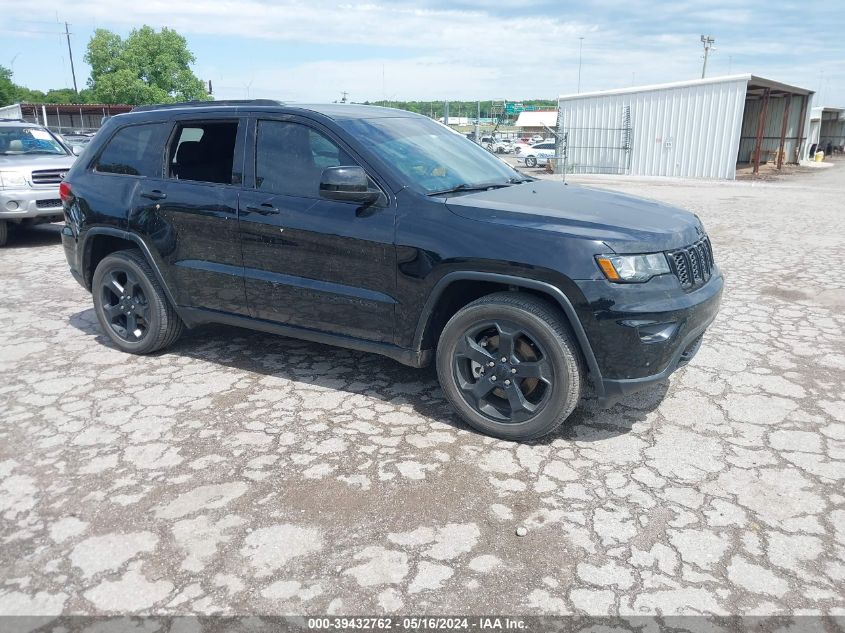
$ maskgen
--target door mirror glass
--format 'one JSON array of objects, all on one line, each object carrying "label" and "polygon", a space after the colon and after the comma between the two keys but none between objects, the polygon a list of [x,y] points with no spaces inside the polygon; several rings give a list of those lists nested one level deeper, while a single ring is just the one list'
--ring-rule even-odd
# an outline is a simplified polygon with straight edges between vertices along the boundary
[{"label": "door mirror glass", "polygon": [[370,180],[365,170],[359,166],[337,166],[325,168],[322,172],[319,188],[320,197],[332,200],[354,202],[362,204],[370,204],[376,201],[381,194],[378,190],[370,188]]}]

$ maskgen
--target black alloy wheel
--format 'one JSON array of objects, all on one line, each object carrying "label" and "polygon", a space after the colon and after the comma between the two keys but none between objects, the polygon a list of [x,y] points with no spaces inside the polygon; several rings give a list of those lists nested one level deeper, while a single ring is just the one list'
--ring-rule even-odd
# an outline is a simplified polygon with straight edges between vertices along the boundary
[{"label": "black alloy wheel", "polygon": [[101,303],[110,328],[121,339],[128,342],[139,342],[149,333],[150,307],[147,298],[133,271],[116,268],[111,270],[100,282]]},{"label": "black alloy wheel", "polygon": [[109,254],[99,262],[92,278],[92,290],[95,312],[102,328],[114,344],[123,351],[136,354],[146,354],[168,347],[180,336],[184,328],[184,324],[169,301],[153,270],[139,250],[124,250]]},{"label": "black alloy wheel", "polygon": [[517,323],[502,318],[474,326],[464,333],[453,353],[454,370],[459,387],[470,405],[479,413],[503,423],[519,423],[534,415],[547,401],[554,386],[554,370],[541,346]]},{"label": "black alloy wheel", "polygon": [[501,292],[482,297],[459,310],[445,326],[438,342],[436,362],[439,380],[447,397],[466,422],[484,433],[505,439],[527,440],[542,436],[554,430],[570,415],[580,398],[584,373],[579,349],[559,308],[551,302],[537,296],[515,292]]}]

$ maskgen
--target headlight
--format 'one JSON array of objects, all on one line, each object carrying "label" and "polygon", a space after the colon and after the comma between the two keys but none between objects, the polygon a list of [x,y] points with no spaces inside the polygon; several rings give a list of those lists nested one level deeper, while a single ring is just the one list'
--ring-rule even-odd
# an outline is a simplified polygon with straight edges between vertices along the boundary
[{"label": "headlight", "polygon": [[27,187],[27,182],[23,174],[13,171],[0,171],[0,187],[4,188],[23,187]]},{"label": "headlight", "polygon": [[657,275],[669,273],[670,269],[666,256],[662,253],[654,253],[652,254],[630,255],[602,255],[596,257],[599,266],[608,279],[615,282],[645,282]]}]

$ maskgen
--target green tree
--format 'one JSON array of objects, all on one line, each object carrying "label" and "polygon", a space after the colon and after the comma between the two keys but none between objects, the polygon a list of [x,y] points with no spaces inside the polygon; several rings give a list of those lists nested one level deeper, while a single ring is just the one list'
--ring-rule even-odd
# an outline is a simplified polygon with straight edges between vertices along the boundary
[{"label": "green tree", "polygon": [[16,87],[11,79],[12,75],[11,71],[7,68],[3,66],[0,66],[0,106],[8,105],[15,102],[16,91]]},{"label": "green tree", "polygon": [[203,82],[195,76],[189,66],[196,60],[188,48],[184,37],[166,27],[157,32],[146,24],[142,28],[133,30],[126,39],[105,29],[98,29],[89,42],[85,60],[91,67],[91,75],[88,83],[95,100],[104,103],[148,104],[190,100],[209,100]]}]

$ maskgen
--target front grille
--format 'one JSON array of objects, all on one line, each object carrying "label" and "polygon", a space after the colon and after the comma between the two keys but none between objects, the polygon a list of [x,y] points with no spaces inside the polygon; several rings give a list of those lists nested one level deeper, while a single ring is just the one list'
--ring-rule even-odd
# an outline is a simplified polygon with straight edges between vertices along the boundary
[{"label": "front grille", "polygon": [[672,266],[673,272],[680,281],[682,288],[689,290],[699,287],[710,279],[714,266],[712,248],[708,238],[705,237],[688,247],[668,253]]},{"label": "front grille", "polygon": [[61,207],[62,203],[61,199],[47,199],[43,200],[36,200],[36,206],[38,209],[55,208]]},{"label": "front grille", "polygon": [[61,182],[68,169],[53,169],[51,170],[41,170],[32,172],[32,184],[36,185],[41,184],[57,184]]}]

